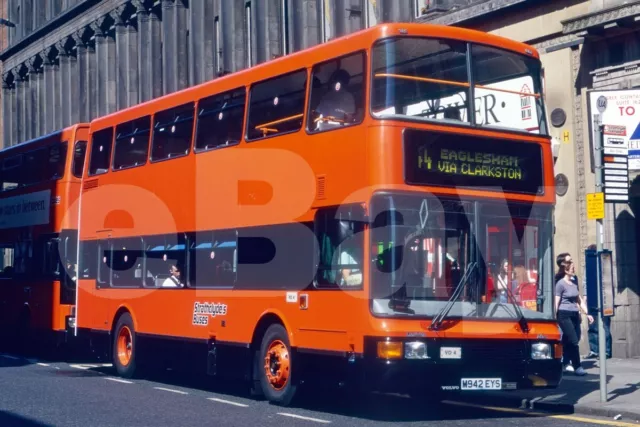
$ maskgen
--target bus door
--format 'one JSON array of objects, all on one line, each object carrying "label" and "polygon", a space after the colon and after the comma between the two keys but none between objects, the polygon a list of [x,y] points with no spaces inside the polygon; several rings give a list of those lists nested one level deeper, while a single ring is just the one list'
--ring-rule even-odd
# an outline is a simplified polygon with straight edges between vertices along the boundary
[{"label": "bus door", "polygon": [[0,245],[0,330],[10,327],[10,320],[14,318],[17,314],[16,310],[18,293],[16,292],[17,286],[14,286],[14,245],[5,243]]},{"label": "bus door", "polygon": [[[489,220],[487,227],[487,253],[486,258],[488,275],[493,288],[493,295],[487,295],[487,300],[500,299],[500,283],[506,283],[508,291],[512,296],[506,295],[507,302],[515,303],[535,311],[537,302],[538,226],[534,221],[527,221],[520,219],[501,219]],[[506,278],[501,272],[506,264]]]}]

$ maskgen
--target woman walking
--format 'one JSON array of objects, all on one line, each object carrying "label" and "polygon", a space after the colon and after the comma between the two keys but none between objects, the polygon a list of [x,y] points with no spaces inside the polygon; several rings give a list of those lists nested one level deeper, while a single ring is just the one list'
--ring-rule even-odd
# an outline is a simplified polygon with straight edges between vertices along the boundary
[{"label": "woman walking", "polygon": [[577,284],[572,281],[572,278],[575,273],[575,265],[569,253],[559,254],[556,261],[559,269],[556,275],[555,298],[555,306],[557,314],[558,323],[563,333],[563,343],[565,356],[564,360],[568,362],[565,367],[566,371],[571,372],[575,371],[575,375],[585,375],[585,371],[581,366],[579,348],[580,311],[584,312],[588,317],[589,323],[593,323],[594,319],[588,313],[585,302],[581,299]]}]

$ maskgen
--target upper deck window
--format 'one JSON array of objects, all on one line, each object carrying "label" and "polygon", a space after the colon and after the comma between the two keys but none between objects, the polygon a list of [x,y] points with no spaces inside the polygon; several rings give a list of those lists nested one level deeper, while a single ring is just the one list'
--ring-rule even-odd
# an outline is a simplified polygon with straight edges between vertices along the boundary
[{"label": "upper deck window", "polygon": [[341,128],[361,123],[364,115],[364,82],[365,56],[363,52],[334,59],[315,66],[313,70],[311,94],[309,108],[310,112],[307,127],[310,133]]},{"label": "upper deck window", "polygon": [[189,153],[193,131],[194,109],[194,103],[190,103],[174,108],[156,113],[154,119],[153,143],[151,153],[151,162],[185,156]]},{"label": "upper deck window", "polygon": [[478,124],[511,128],[536,133],[547,134],[546,124],[542,101],[541,66],[540,62],[535,59],[496,48],[478,45],[471,45],[471,59],[473,68],[474,88],[476,103],[476,120]]},{"label": "upper deck window", "polygon": [[[451,123],[468,124],[543,134],[547,133],[541,97],[541,83],[540,62],[534,58],[500,49],[457,41],[410,37],[384,39],[377,43],[372,53],[372,91],[371,106],[373,117],[447,121]],[[473,107],[474,114],[468,114]]]},{"label": "upper deck window", "polygon": [[22,184],[28,185],[55,179],[61,179],[64,175],[64,168],[66,161],[66,142],[62,144],[56,144],[48,147],[44,147],[24,154],[24,169],[30,173],[24,174]]},{"label": "upper deck window", "polygon": [[301,129],[303,120],[307,77],[307,70],[301,70],[258,83],[251,88],[248,120],[247,139],[252,140],[288,133],[296,132]]},{"label": "upper deck window", "polygon": [[21,167],[23,163],[23,155],[19,154],[5,159],[2,164],[2,170],[0,176],[2,180],[2,190],[10,190],[19,187],[23,185],[23,168]]},{"label": "upper deck window", "polygon": [[99,131],[93,134],[89,170],[89,176],[92,176],[106,173],[108,170],[111,157],[113,138],[113,128],[110,127]]},{"label": "upper deck window", "polygon": [[118,125],[116,128],[116,138],[113,165],[113,170],[119,170],[125,168],[133,167],[145,164],[148,152],[151,119],[150,115]]},{"label": "upper deck window", "polygon": [[20,154],[5,159],[0,166],[0,172],[1,190],[9,190],[20,187],[59,179],[63,177],[66,163],[67,143],[66,141],[62,143],[58,142]]},{"label": "upper deck window", "polygon": [[396,38],[381,41],[374,47],[372,58],[373,63],[372,108],[373,115],[382,118],[392,116],[405,116],[429,119],[444,119],[468,123],[469,76],[467,70],[467,45],[462,41],[415,38]]},{"label": "upper deck window", "polygon": [[201,100],[198,105],[198,115],[197,130],[195,146],[195,151],[203,151],[226,146],[238,144],[242,137],[242,129],[244,117],[246,94],[245,87],[220,94]]}]

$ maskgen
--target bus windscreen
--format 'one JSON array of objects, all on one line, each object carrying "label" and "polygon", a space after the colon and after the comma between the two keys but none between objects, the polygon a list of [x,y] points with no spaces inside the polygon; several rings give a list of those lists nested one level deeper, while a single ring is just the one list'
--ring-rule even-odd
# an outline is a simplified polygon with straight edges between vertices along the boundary
[{"label": "bus windscreen", "polygon": [[404,133],[404,148],[405,180],[407,184],[464,187],[538,195],[544,192],[542,149],[541,145],[537,143],[498,139],[471,135],[454,134],[408,129]]}]

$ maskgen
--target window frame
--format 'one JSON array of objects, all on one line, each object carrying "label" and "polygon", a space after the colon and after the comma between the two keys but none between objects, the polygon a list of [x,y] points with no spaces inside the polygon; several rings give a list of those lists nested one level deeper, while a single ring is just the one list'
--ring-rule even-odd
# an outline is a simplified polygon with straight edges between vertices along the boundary
[{"label": "window frame", "polygon": [[[111,265],[108,270],[110,270],[108,287],[112,289],[139,289],[144,288],[144,277],[141,277],[136,284],[136,280],[132,280],[131,284],[123,285],[114,285],[113,276],[113,268],[114,256],[116,252],[123,252],[123,250],[115,250],[116,246],[122,243],[128,244],[130,243],[138,245],[137,249],[127,249],[126,251],[140,252],[142,254],[136,258],[141,261],[143,273],[145,271],[146,261],[144,247],[144,239],[140,236],[131,236],[133,237],[109,238],[109,242]],[[135,266],[130,267],[135,269]]]},{"label": "window frame", "polygon": [[[73,152],[71,164],[71,172],[73,176],[79,179],[83,178],[84,170],[85,166],[87,162],[87,149],[89,145],[87,140],[79,140],[74,143]],[[82,169],[79,175],[77,174],[75,169],[76,163],[76,155],[75,157],[76,150],[80,145],[84,145],[83,161],[82,165]]]},{"label": "window frame", "polygon": [[[9,191],[21,188],[26,188],[44,183],[58,181],[64,179],[66,173],[68,149],[68,140],[58,142],[50,143],[37,147],[31,149],[27,151],[4,158],[0,167],[0,192]],[[18,182],[16,187],[5,189],[3,187],[4,180],[2,178],[6,162],[17,159],[16,163],[5,170],[18,169],[25,167],[26,163],[25,156],[40,151],[46,152],[47,162],[42,165],[46,172],[52,171],[48,167],[52,148],[58,146],[61,150],[60,156],[63,166],[60,174],[58,174],[60,167],[59,168],[60,161],[56,165],[56,174],[47,178],[27,183],[22,182]],[[22,180],[21,175],[19,180]]]},{"label": "window frame", "polygon": [[[533,56],[528,57],[526,54],[478,41],[460,40],[449,37],[423,36],[407,36],[391,35],[376,39],[371,44],[369,49],[371,53],[368,63],[371,64],[369,71],[369,79],[371,83],[367,93],[368,99],[367,108],[370,118],[379,122],[387,120],[400,121],[430,125],[439,125],[448,127],[486,131],[491,131],[509,134],[524,135],[533,137],[550,138],[548,121],[546,119],[546,103],[542,100],[542,116],[545,123],[546,133],[532,133],[525,130],[520,130],[513,128],[480,125],[476,124],[475,111],[475,75],[472,60],[472,54],[473,46],[480,46],[491,48],[538,61],[542,69],[540,59]],[[415,118],[410,116],[394,117],[378,117],[374,115],[372,106],[373,98],[372,94],[374,77],[373,52],[377,45],[388,40],[399,39],[427,39],[445,41],[464,42],[466,46],[466,64],[468,85],[467,92],[468,99],[467,108],[473,112],[469,114],[468,122],[446,119]],[[541,91],[540,96],[544,98],[543,87],[543,80],[541,74],[540,79]]]},{"label": "window frame", "polygon": [[[184,289],[188,288],[189,266],[188,267],[189,245],[189,238],[183,233],[178,233],[174,235],[159,235],[147,236],[147,238],[141,238],[143,247],[142,279],[142,289],[156,289],[171,290]],[[170,288],[165,288],[161,286],[155,286],[155,280],[154,282],[154,286],[148,286],[145,281],[147,272],[148,258],[147,253],[153,250],[147,249],[147,245],[152,245],[160,240],[164,241],[163,248],[163,255],[168,255],[172,252],[168,248],[172,246],[184,246],[183,248],[175,251],[181,251],[184,259],[182,266],[181,277],[182,275],[182,287]],[[173,259],[167,256],[167,262]],[[177,243],[172,243],[173,240]]]},{"label": "window frame", "polygon": [[[318,246],[318,252],[314,261],[315,273],[311,286],[316,290],[323,291],[343,291],[347,292],[356,291],[362,291],[368,278],[365,274],[365,253],[368,243],[370,226],[366,218],[366,211],[362,206],[356,202],[337,206],[328,206],[320,208],[315,212],[313,220],[313,230]],[[322,215],[326,216],[332,214],[336,217],[340,212],[352,217],[346,221],[356,223],[361,222],[362,230],[354,232],[348,239],[358,234],[362,234],[362,244],[360,248],[362,251],[362,261],[358,264],[362,280],[359,286],[341,286],[336,283],[321,283],[318,279],[321,271],[339,271],[339,268],[328,268],[321,269],[322,264],[322,243],[319,239],[318,229],[320,229],[319,218]],[[340,242],[334,249],[331,266],[333,266],[333,260],[338,252],[337,250],[343,242]],[[354,211],[360,209],[360,214]],[[337,221],[335,217],[330,221]],[[360,219],[357,217],[361,215]]]},{"label": "window frame", "polygon": [[[152,128],[151,126],[153,122],[151,113],[137,118],[120,123],[114,127],[113,149],[110,169],[114,172],[140,167],[146,165],[149,161],[150,144]],[[149,125],[147,130],[148,134],[146,141],[146,151],[144,157],[144,161],[138,164],[121,167],[116,169],[115,165],[118,142],[118,135],[117,130],[119,126],[128,125],[134,122],[143,120],[148,118]],[[136,132],[128,134],[120,138],[120,140],[144,134],[145,130],[141,132]]]},{"label": "window frame", "polygon": [[[188,234],[185,240],[188,244],[185,263],[187,272],[186,288],[197,289],[234,290],[238,279],[238,264],[237,260],[239,232],[236,228],[231,229],[226,229],[210,230]],[[197,258],[191,262],[191,253],[195,251],[196,247],[204,243],[211,243],[210,251],[214,251],[214,246],[217,235],[223,235],[223,239],[231,234],[234,234],[235,248],[234,260],[232,267],[236,270],[233,272],[234,278],[233,283],[229,285],[218,285],[209,283],[205,284],[197,284]],[[202,236],[199,240],[197,236]]]},{"label": "window frame", "polygon": [[[199,99],[195,107],[195,110],[197,114],[194,118],[194,130],[192,138],[193,139],[192,150],[196,155],[202,153],[218,150],[239,145],[245,140],[244,130],[247,125],[248,118],[249,94],[250,90],[247,90],[247,86],[239,86],[239,87],[218,93]],[[197,148],[198,137],[199,135],[200,111],[200,104],[205,101],[241,90],[244,92],[244,102],[242,116],[242,120],[240,132],[241,132],[240,138],[237,143],[228,145],[212,147],[213,148]]]},{"label": "window frame", "polygon": [[[152,119],[150,131],[150,140],[148,152],[148,164],[154,164],[166,161],[185,157],[191,154],[194,143],[194,134],[196,130],[196,125],[197,101],[190,101],[159,111],[155,111],[152,115]],[[154,147],[156,140],[156,117],[160,114],[175,110],[187,109],[188,106],[191,106],[192,114],[191,134],[187,148],[186,153],[177,155],[172,157],[165,157],[158,159],[153,158]]]},{"label": "window frame", "polygon": [[[110,166],[112,162],[113,153],[113,149],[115,134],[115,130],[113,126],[109,126],[92,133],[91,144],[91,149],[89,155],[89,163],[87,167],[87,177],[94,177],[106,174],[110,171]],[[107,167],[104,172],[92,172],[92,162],[94,153],[94,149],[95,135],[107,131],[111,131],[111,136],[109,144],[109,153]]]},{"label": "window frame", "polygon": [[[352,128],[363,124],[367,113],[367,101],[369,90],[369,84],[367,76],[369,75],[368,66],[370,59],[366,49],[362,49],[314,64],[310,69],[307,81],[306,110],[306,117],[304,117],[304,128],[307,135],[311,136],[348,128]],[[314,72],[317,68],[335,61],[359,54],[363,54],[362,83],[362,115],[359,121],[348,125],[325,130],[311,131],[309,127],[312,123],[310,120],[311,114],[311,99],[313,88],[312,84]],[[357,111],[358,105],[355,106]]]},{"label": "window frame", "polygon": [[[251,143],[262,141],[279,136],[295,134],[303,130],[307,119],[305,117],[308,104],[308,93],[310,70],[309,68],[300,68],[284,74],[280,74],[269,78],[254,82],[249,86],[248,93],[248,98],[246,102],[245,122],[244,127],[243,136],[244,142]],[[301,72],[305,73],[304,101],[302,111],[303,116],[301,125],[299,129],[270,135],[259,138],[249,138],[249,130],[251,109],[253,90],[256,86],[278,79],[287,77]]]},{"label": "window frame", "polygon": [[[15,187],[10,188],[6,189],[4,187],[4,180],[3,176],[5,171],[15,169],[19,169],[23,166],[24,162],[24,153],[20,153],[3,159],[0,171],[0,191],[4,192],[5,191],[10,191],[25,187],[21,182],[17,182]],[[8,167],[5,165],[10,161],[15,159],[17,159],[17,163]]]}]

